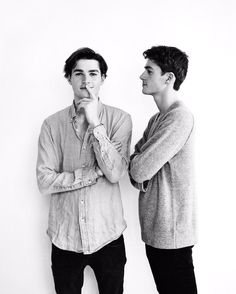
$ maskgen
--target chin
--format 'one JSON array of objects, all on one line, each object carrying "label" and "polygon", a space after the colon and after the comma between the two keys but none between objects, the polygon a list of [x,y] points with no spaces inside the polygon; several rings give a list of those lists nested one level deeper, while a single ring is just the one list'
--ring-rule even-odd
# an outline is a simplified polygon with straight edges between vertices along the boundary
[{"label": "chin", "polygon": [[83,91],[83,92],[78,93],[78,95],[77,95],[79,99],[79,100],[85,98],[90,98],[90,96],[87,91]]},{"label": "chin", "polygon": [[149,95],[148,91],[147,91],[144,89],[142,89],[142,93],[146,95]]}]

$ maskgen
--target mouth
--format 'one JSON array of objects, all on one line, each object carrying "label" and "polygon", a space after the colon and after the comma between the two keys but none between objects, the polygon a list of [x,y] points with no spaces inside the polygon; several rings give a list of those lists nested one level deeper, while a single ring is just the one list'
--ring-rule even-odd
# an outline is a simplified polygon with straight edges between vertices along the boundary
[{"label": "mouth", "polygon": [[[86,90],[88,89],[84,86],[80,87],[81,90]],[[93,89],[93,87],[88,87],[91,89]]]}]

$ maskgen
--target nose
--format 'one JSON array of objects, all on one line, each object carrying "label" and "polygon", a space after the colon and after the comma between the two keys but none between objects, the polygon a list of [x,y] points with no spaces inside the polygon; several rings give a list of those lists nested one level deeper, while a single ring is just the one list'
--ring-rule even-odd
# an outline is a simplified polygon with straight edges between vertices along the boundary
[{"label": "nose", "polygon": [[140,75],[140,79],[143,80],[145,79],[144,74],[146,73],[144,72]]},{"label": "nose", "polygon": [[83,85],[85,85],[85,86],[90,84],[91,83],[91,79],[89,75],[84,75],[83,81]]}]

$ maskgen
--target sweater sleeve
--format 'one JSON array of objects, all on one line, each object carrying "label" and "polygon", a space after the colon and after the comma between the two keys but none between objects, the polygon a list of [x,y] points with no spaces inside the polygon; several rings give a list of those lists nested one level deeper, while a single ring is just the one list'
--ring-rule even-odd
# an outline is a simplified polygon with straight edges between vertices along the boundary
[{"label": "sweater sleeve", "polygon": [[130,176],[135,182],[139,183],[143,183],[151,179],[163,166],[166,163],[178,153],[185,144],[189,137],[192,131],[193,127],[193,117],[191,113],[184,108],[176,108],[165,114],[165,115],[159,123],[155,130],[153,134],[141,147],[134,155],[130,163]]},{"label": "sweater sleeve", "polygon": [[136,182],[132,177],[130,172],[131,170],[131,165],[133,158],[135,158],[140,152],[141,148],[147,141],[148,135],[150,131],[151,125],[152,127],[153,122],[158,114],[157,114],[150,119],[146,128],[141,139],[137,142],[134,148],[134,152],[130,157],[129,171],[129,175],[130,181],[133,186],[139,190],[144,192],[147,190],[148,182],[149,182],[148,180],[140,183]]}]

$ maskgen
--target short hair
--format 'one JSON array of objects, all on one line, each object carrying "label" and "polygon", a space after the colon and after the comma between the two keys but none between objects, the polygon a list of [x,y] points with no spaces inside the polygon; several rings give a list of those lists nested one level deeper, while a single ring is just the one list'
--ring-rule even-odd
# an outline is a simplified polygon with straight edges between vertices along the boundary
[{"label": "short hair", "polygon": [[71,76],[72,72],[72,71],[76,66],[77,61],[78,61],[81,59],[96,60],[98,61],[100,70],[102,75],[106,77],[108,75],[106,75],[108,68],[107,64],[102,56],[91,49],[87,47],[84,47],[80,48],[70,55],[70,57],[65,61],[64,70],[64,76],[65,78],[69,78]]},{"label": "short hair", "polygon": [[145,51],[144,52],[143,54],[145,58],[147,58],[151,60],[161,68],[163,75],[167,72],[173,72],[175,76],[176,79],[174,84],[174,88],[175,90],[179,90],[180,86],[184,80],[187,74],[188,66],[188,57],[185,52],[183,52],[177,48],[176,47],[162,46],[154,46],[149,49]]}]

